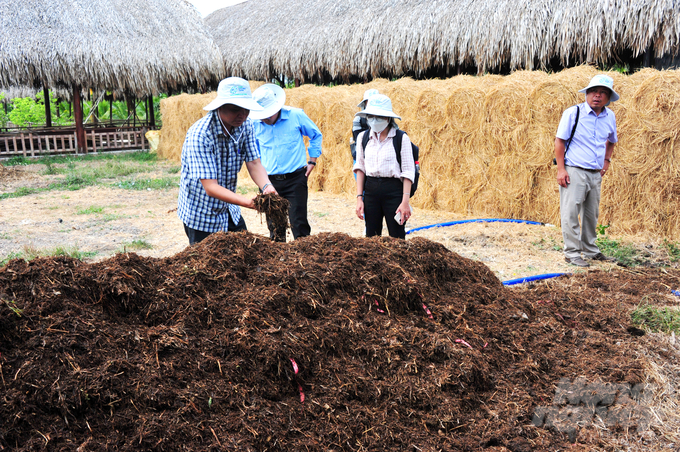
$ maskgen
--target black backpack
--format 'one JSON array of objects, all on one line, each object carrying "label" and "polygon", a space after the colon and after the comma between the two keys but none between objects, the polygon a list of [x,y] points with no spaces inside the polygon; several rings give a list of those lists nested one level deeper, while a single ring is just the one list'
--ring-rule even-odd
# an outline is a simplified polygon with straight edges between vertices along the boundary
[{"label": "black backpack", "polygon": [[[412,198],[417,189],[420,175],[419,158],[419,150],[418,146],[411,142],[413,156],[415,167],[415,176],[411,187],[410,196]],[[395,137],[393,139],[393,144],[398,162],[401,168],[401,155],[402,139],[405,132],[397,128]],[[370,138],[370,134],[367,130],[363,135],[362,140],[362,148],[365,150],[367,144]]]}]

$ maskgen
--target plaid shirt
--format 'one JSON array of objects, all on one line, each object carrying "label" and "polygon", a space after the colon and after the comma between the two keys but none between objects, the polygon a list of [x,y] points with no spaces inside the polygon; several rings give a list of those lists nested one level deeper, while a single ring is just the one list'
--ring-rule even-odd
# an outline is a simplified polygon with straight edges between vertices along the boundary
[{"label": "plaid shirt", "polygon": [[237,142],[224,133],[217,116],[217,110],[214,110],[191,126],[186,136],[181,155],[182,168],[177,213],[185,225],[193,229],[210,233],[228,229],[228,215],[237,224],[241,217],[240,207],[208,196],[200,179],[214,179],[222,186],[232,191],[236,190],[237,176],[244,162],[248,162],[260,158],[260,152],[254,134],[253,123],[249,118],[242,126],[235,129],[231,134]]}]

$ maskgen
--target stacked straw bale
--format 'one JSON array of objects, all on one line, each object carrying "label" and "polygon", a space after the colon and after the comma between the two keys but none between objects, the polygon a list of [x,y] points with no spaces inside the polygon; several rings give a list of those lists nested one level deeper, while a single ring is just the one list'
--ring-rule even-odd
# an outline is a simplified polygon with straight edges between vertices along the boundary
[{"label": "stacked straw bale", "polygon": [[[349,145],[352,118],[365,90],[374,87],[392,99],[395,112],[404,118],[399,124],[421,148],[421,183],[412,203],[416,207],[443,210],[465,215],[524,219],[559,224],[559,194],[553,158],[555,133],[563,111],[570,106],[583,101],[585,96],[578,93],[598,71],[587,65],[552,74],[535,71],[518,71],[509,76],[488,75],[481,77],[459,76],[444,80],[416,81],[406,78],[392,82],[381,79],[362,85],[323,87],[309,85],[287,90],[287,105],[303,108],[323,132],[323,154],[310,181],[311,189],[351,194],[355,191]],[[620,100],[610,105],[617,117],[619,141],[615,149],[610,171],[603,181],[600,223],[610,225],[615,233],[649,233],[673,240],[680,239],[680,218],[677,214],[680,191],[680,118],[680,71],[660,71],[646,69],[629,76],[611,72]],[[184,135],[189,126],[204,113],[200,109],[213,98],[215,94],[199,96],[175,96],[162,101],[163,126],[160,155],[179,160]]]}]

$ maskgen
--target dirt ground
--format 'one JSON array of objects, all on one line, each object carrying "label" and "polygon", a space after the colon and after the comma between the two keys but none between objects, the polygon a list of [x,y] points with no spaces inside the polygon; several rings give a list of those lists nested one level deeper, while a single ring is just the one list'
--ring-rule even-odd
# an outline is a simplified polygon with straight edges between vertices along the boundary
[{"label": "dirt ground", "polygon": [[[95,187],[74,191],[54,191],[0,201],[0,258],[13,253],[20,253],[26,248],[51,250],[57,247],[75,247],[82,252],[95,254],[89,261],[96,261],[131,248],[130,244],[140,240],[149,244],[152,249],[131,249],[142,256],[159,257],[171,256],[185,249],[188,242],[176,213],[177,189],[144,191]],[[562,240],[559,227],[509,223],[471,223],[412,232],[406,238],[422,237],[438,242],[460,255],[485,263],[501,281],[544,273],[578,272],[583,271],[565,263],[561,252]],[[341,196],[320,192],[311,192],[308,206],[312,234],[327,232],[342,232],[354,237],[363,237],[364,223],[354,215],[355,201],[351,194]],[[30,165],[17,169],[17,174],[0,176],[0,192],[11,192],[22,186],[46,186],[59,176],[40,175],[45,165]],[[456,214],[416,209],[406,230],[447,222],[469,219]],[[668,263],[658,240],[642,237],[623,237],[645,251],[649,264]],[[268,231],[263,217],[253,210],[242,209],[249,231],[268,236]],[[255,194],[255,186],[248,178],[241,178],[240,188]],[[610,268],[612,264],[592,263],[597,268]],[[95,213],[87,213],[92,206],[102,210]],[[288,229],[288,241],[293,238]]]},{"label": "dirt ground", "polygon": [[[353,213],[354,199],[313,192],[310,202],[313,236],[284,244],[265,239],[266,227],[256,212],[245,212],[250,234],[214,234],[196,247],[189,247],[176,214],[176,192],[94,188],[80,191],[51,192],[0,201],[0,256],[23,249],[75,245],[82,251],[98,251],[95,259],[85,262],[65,257],[14,260],[0,270],[0,450],[309,451],[676,451],[680,450],[679,381],[680,346],[673,335],[648,332],[631,324],[630,311],[643,304],[678,309],[680,299],[671,291],[680,289],[680,269],[659,265],[665,258],[650,240],[637,243],[648,251],[646,266],[630,268],[605,263],[578,272],[562,263],[559,228],[506,223],[472,224],[416,232],[403,241],[386,238],[362,239],[363,226]],[[12,191],[22,184],[45,184],[45,176],[22,174],[2,177],[2,192]],[[566,270],[573,274],[519,286],[503,286],[501,280]],[[443,213],[417,211],[410,228],[459,219]],[[126,254],[123,249],[141,239],[154,248]]]}]

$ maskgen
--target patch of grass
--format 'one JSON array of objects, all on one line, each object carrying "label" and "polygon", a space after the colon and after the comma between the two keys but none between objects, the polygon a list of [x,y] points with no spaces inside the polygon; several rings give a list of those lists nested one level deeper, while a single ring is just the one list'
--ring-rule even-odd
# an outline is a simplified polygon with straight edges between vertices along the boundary
[{"label": "patch of grass", "polygon": [[173,167],[166,169],[167,173],[172,174],[176,174],[180,173],[181,169],[181,166],[173,166]]},{"label": "patch of grass", "polygon": [[[15,157],[4,162],[4,166],[36,164],[44,164],[46,168],[44,174],[51,175],[61,174],[65,176],[64,180],[54,182],[45,188],[34,188],[22,187],[11,193],[0,194],[0,200],[20,197],[53,190],[76,190],[95,185],[110,185],[111,180],[120,180],[137,174],[150,172],[156,169],[155,164],[158,159],[156,155],[143,150],[143,152],[95,154],[89,154],[85,156],[57,156],[29,159],[22,157]],[[135,180],[123,180],[119,183],[121,188],[136,189],[164,189],[178,187],[178,176],[159,179]],[[174,166],[169,170],[169,174],[178,174],[181,168]],[[89,165],[90,162],[99,162],[104,164]]]},{"label": "patch of grass", "polygon": [[139,250],[148,250],[153,249],[153,246],[145,240],[138,239],[131,242],[126,242],[122,244],[122,251],[119,251],[123,253],[130,251]]},{"label": "patch of grass", "polygon": [[112,187],[130,190],[157,190],[175,188],[179,186],[178,178],[173,177],[167,177],[169,178],[149,179],[139,179],[120,181],[111,185]]},{"label": "patch of grass", "polygon": [[250,186],[237,186],[236,190],[236,194],[237,193],[244,195],[251,193],[255,193],[259,192],[259,188],[256,186],[252,186],[248,185]]},{"label": "patch of grass", "polygon": [[329,215],[329,213],[325,212],[316,212],[315,211],[314,216],[321,218],[325,217]]},{"label": "patch of grass", "polygon": [[676,243],[667,241],[665,238],[663,246],[665,248],[671,262],[675,262],[680,260],[680,246]]},{"label": "patch of grass", "polygon": [[109,214],[104,214],[100,219],[104,222],[108,222],[113,221],[124,218],[131,218],[131,216],[129,215],[119,214],[107,213]]},{"label": "patch of grass", "polygon": [[0,239],[5,240],[10,240],[13,238],[7,233],[3,233],[1,234],[0,235]]},{"label": "patch of grass", "polygon": [[673,307],[662,307],[654,306],[644,303],[636,307],[631,313],[631,320],[635,325],[653,332],[661,332],[669,334],[672,332],[680,333],[680,309]]},{"label": "patch of grass", "polygon": [[23,251],[18,253],[13,252],[8,255],[4,259],[0,261],[0,265],[5,265],[12,259],[22,259],[29,261],[39,257],[48,257],[65,256],[80,260],[94,257],[98,254],[96,251],[86,252],[80,251],[76,245],[71,246],[58,246],[52,249],[36,249],[35,247],[29,246],[24,247]]},{"label": "patch of grass", "polygon": [[75,214],[81,215],[98,214],[103,212],[104,211],[104,207],[98,206],[91,206],[87,208],[78,209]]},{"label": "patch of grass", "polygon": [[14,259],[23,258],[22,253],[10,252],[4,259],[0,260],[0,266],[5,266],[10,260]]},{"label": "patch of grass", "polygon": [[596,239],[596,244],[600,250],[604,255],[613,257],[617,259],[617,262],[624,266],[635,266],[640,264],[641,262],[638,255],[639,253],[632,244],[621,242],[623,241],[610,239],[604,236],[601,236]]},{"label": "patch of grass", "polygon": [[559,244],[558,244],[554,238],[550,237],[549,240],[542,238],[536,241],[530,243],[535,246],[541,250],[545,250],[550,249],[556,251],[560,251],[564,248]]}]

